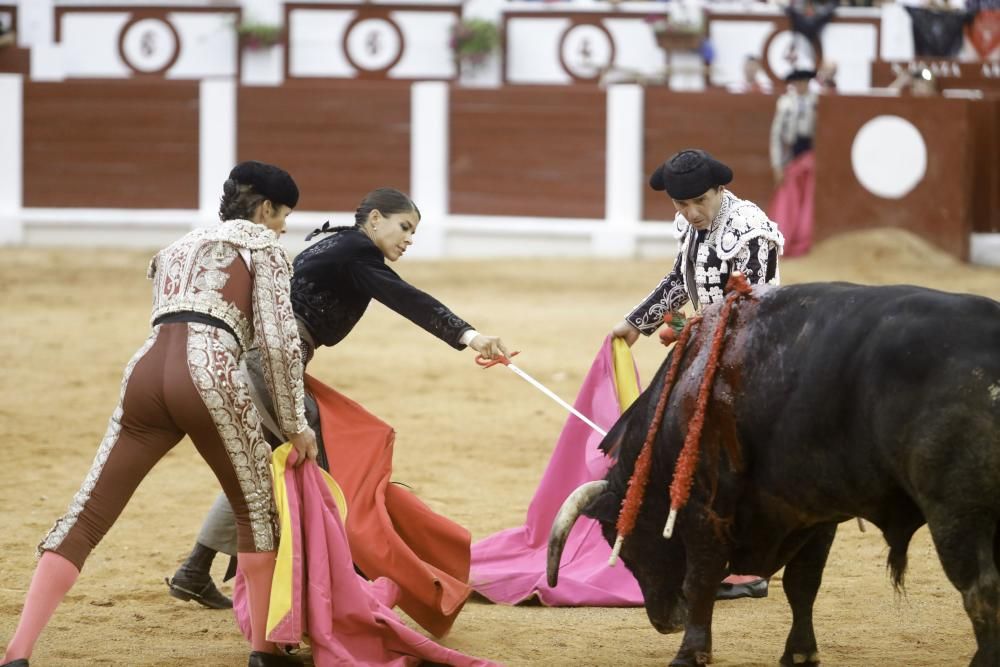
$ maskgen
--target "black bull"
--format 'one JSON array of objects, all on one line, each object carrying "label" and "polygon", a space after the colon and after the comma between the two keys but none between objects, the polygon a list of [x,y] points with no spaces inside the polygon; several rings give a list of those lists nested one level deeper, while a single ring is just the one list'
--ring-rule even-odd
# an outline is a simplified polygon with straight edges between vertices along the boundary
[{"label": "black bull", "polygon": [[[711,624],[716,588],[727,572],[770,576],[784,566],[783,586],[792,611],[792,624],[780,663],[815,665],[819,660],[811,612],[838,523],[860,516],[881,529],[889,546],[888,564],[896,587],[903,586],[909,540],[926,522],[946,575],[961,594],[979,646],[972,665],[1000,665],[1000,303],[983,297],[950,294],[909,286],[874,287],[835,283],[754,289],[753,300],[738,302],[734,308],[709,403],[690,500],[679,512],[672,539],[661,536],[669,505],[668,489],[691,415],[720,308],[707,308],[700,330],[690,341],[655,442],[649,483],[634,532],[625,540],[620,556],[640,583],[649,620],[662,633],[684,630],[683,642],[671,666],[711,662]],[[549,546],[549,583],[555,585],[564,540],[580,512],[599,521],[610,544],[615,540],[617,516],[663,385],[669,357],[646,390],[615,425],[601,446],[618,457],[605,479],[582,486],[568,498],[554,524]]]}]

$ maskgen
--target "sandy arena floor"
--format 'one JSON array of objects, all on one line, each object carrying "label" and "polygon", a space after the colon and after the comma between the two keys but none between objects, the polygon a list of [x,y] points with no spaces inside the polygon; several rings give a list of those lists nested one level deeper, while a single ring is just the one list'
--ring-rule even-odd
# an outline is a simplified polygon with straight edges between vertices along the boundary
[{"label": "sandy arena floor", "polygon": [[[34,563],[34,546],[68,503],[87,470],[117,400],[122,369],[148,332],[149,284],[143,279],[149,252],[0,248],[0,425],[6,458],[0,489],[0,647],[12,633]],[[458,353],[377,304],[344,345],[321,351],[310,370],[396,427],[395,479],[408,483],[430,506],[469,527],[475,539],[520,523],[566,414],[510,372],[478,370],[470,352]],[[189,549],[218,485],[187,439],[154,469],[106,540],[95,551],[76,586],[45,632],[32,659],[33,667],[246,665],[247,649],[228,612],[211,611],[168,597],[163,581]],[[669,261],[523,261],[400,263],[397,269],[485,332],[500,335],[521,353],[518,364],[571,401],[608,330],[660,280]],[[973,636],[959,596],[944,577],[924,528],[912,542],[906,595],[894,595],[885,569],[886,546],[877,530],[861,534],[852,523],[841,525],[814,615],[825,665],[966,665],[974,650]],[[679,645],[681,635],[659,636],[640,609],[508,607],[470,601],[444,644],[510,665],[665,665]],[[844,280],[866,283],[912,283],[1000,298],[1000,271],[959,264],[901,233],[872,232],[828,241],[807,258],[783,262],[783,281]],[[775,665],[791,619],[778,576],[769,599],[721,603],[716,607],[714,656],[717,665]],[[655,340],[641,340],[634,349],[643,379],[650,377],[665,352]]]}]

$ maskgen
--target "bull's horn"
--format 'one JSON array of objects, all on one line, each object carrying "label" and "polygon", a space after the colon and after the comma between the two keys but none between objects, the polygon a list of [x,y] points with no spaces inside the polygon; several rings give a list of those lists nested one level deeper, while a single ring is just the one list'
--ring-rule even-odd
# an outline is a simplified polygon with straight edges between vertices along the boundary
[{"label": "bull's horn", "polygon": [[564,546],[572,528],[584,507],[607,488],[607,480],[599,480],[585,483],[573,491],[564,502],[554,520],[548,543],[547,572],[547,580],[550,587],[556,587],[558,580],[558,571]]}]

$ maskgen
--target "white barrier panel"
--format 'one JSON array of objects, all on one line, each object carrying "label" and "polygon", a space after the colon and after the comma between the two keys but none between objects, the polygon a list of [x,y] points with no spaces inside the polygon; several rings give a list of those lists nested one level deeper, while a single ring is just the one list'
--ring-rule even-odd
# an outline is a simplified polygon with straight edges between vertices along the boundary
[{"label": "white barrier panel", "polygon": [[216,76],[235,76],[238,68],[237,11],[194,7],[170,11],[162,7],[62,6],[55,8],[53,46],[57,54],[32,65],[33,77],[49,79],[74,78],[126,78],[139,75],[158,75],[172,79],[197,79]]},{"label": "white barrier panel", "polygon": [[411,96],[410,195],[420,208],[422,217],[419,229],[419,242],[414,244],[407,252],[408,256],[435,258],[444,255],[445,221],[449,207],[448,197],[449,187],[449,105],[448,84],[441,82],[422,82],[411,85]]},{"label": "white barrier panel", "polygon": [[22,204],[23,142],[23,80],[21,75],[9,74],[0,74],[0,127],[5,129],[0,133],[0,244],[11,244],[20,243],[23,239],[23,230],[20,215]]},{"label": "white barrier panel", "polygon": [[642,191],[640,185],[644,180],[642,172],[643,158],[643,112],[644,96],[642,87],[635,85],[617,85],[608,87],[607,96],[605,194],[606,198],[605,224],[596,229],[593,236],[592,253],[601,256],[629,257],[634,255],[637,241],[636,226],[642,213]]},{"label": "white barrier panel", "polygon": [[232,79],[206,79],[200,83],[199,117],[199,199],[200,219],[193,224],[210,224],[217,220],[217,213],[223,184],[236,161],[237,126],[236,85]]},{"label": "white barrier panel", "polygon": [[287,74],[289,78],[379,78],[402,79],[454,79],[457,71],[450,44],[452,30],[461,17],[461,6],[452,4],[417,6],[398,4],[290,4],[286,5],[289,45]]}]

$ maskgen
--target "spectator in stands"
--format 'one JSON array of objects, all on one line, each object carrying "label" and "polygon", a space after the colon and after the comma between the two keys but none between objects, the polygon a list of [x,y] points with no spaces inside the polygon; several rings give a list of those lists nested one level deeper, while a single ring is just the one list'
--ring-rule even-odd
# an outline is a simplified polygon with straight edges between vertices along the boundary
[{"label": "spectator in stands", "polygon": [[837,64],[829,60],[824,60],[817,69],[816,76],[812,81],[810,87],[814,92],[822,94],[835,94],[837,91],[837,86],[835,78],[837,71]]},{"label": "spectator in stands", "polygon": [[4,21],[0,17],[0,48],[13,45],[15,43],[16,39],[15,33],[12,25],[5,25]]},{"label": "spectator in stands", "polygon": [[888,89],[898,90],[903,95],[909,95],[921,97],[928,96],[935,96],[940,92],[937,79],[931,70],[926,67],[903,68],[898,66],[893,68],[897,77],[889,84]]},{"label": "spectator in stands", "polygon": [[759,58],[753,55],[748,55],[744,61],[743,68],[743,81],[731,84],[727,88],[730,92],[737,93],[762,93],[769,94],[773,92],[773,87],[770,78],[764,70],[761,62]]}]

